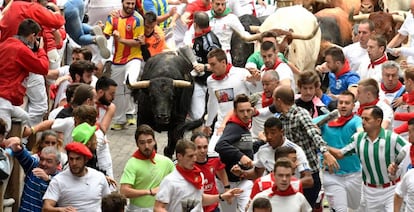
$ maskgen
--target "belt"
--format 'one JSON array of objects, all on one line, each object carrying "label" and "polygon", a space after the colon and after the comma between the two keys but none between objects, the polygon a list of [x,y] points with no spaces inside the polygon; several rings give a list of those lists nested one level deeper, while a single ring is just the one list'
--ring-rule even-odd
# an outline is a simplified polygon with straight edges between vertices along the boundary
[{"label": "belt", "polygon": [[365,185],[369,187],[376,188],[386,188],[394,185],[400,181],[400,178],[397,179],[384,184],[372,184],[364,182]]}]

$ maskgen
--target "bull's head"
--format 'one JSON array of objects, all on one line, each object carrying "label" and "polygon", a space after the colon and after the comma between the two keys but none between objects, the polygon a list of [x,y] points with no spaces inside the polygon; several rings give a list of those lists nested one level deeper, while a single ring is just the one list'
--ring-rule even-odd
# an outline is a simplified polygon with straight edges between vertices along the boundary
[{"label": "bull's head", "polygon": [[375,12],[368,14],[364,14],[352,16],[351,15],[349,16],[352,22],[353,21],[360,21],[365,19],[369,19],[374,23],[375,27],[375,33],[381,35],[382,35],[386,38],[388,42],[394,37],[397,31],[396,26],[398,22],[402,23],[404,21],[404,17],[398,14],[392,14],[380,11],[379,12]]},{"label": "bull's head", "polygon": [[192,83],[184,80],[174,80],[170,78],[160,77],[149,80],[144,80],[132,83],[129,83],[128,77],[126,83],[130,89],[147,89],[147,94],[149,97],[149,102],[148,106],[151,106],[154,117],[156,123],[161,125],[165,125],[170,123],[171,113],[174,108],[175,103],[176,99],[175,93],[177,88],[191,87]]}]

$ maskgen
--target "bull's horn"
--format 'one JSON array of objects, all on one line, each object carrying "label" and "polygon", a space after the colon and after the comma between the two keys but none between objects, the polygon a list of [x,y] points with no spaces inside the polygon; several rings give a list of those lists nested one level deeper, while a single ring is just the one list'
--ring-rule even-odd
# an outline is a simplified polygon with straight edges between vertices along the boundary
[{"label": "bull's horn", "polygon": [[392,16],[394,21],[397,22],[404,22],[405,18],[401,15],[397,14],[393,14]]},{"label": "bull's horn", "polygon": [[292,39],[308,40],[314,37],[319,29],[319,24],[317,24],[314,28],[312,32],[313,33],[311,33],[307,35],[300,35],[292,33],[292,35],[291,33]]},{"label": "bull's horn", "polygon": [[150,84],[150,81],[148,80],[146,80],[135,82],[131,84],[129,84],[129,81],[127,77],[127,83],[128,87],[137,89],[144,88],[148,88]]},{"label": "bull's horn", "polygon": [[367,19],[368,19],[370,14],[361,14],[359,15],[354,15],[352,19],[354,20],[352,21],[361,21]]},{"label": "bull's horn", "polygon": [[192,85],[191,82],[190,82],[183,80],[173,80],[173,86],[176,87],[190,87]]}]

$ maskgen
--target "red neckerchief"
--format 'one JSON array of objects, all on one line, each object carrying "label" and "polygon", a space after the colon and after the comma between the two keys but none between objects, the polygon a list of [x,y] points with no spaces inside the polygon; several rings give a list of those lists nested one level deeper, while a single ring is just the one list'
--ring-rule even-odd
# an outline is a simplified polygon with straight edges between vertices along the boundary
[{"label": "red neckerchief", "polygon": [[97,114],[97,118],[98,120],[100,116],[99,111],[100,108],[104,109],[106,111],[108,107],[108,106],[102,104],[98,102],[94,103],[96,104]]},{"label": "red neckerchief", "polygon": [[386,88],[383,82],[381,82],[381,88],[386,94],[389,93],[393,93],[399,90],[403,85],[399,80],[397,85],[394,89],[390,89],[390,90]]},{"label": "red neckerchief", "polygon": [[236,124],[247,130],[249,130],[251,126],[251,120],[249,120],[249,123],[245,123],[241,121],[237,115],[233,114],[229,119],[228,122],[231,122]]},{"label": "red neckerchief", "polygon": [[201,32],[195,32],[195,38],[200,37],[210,32],[211,31],[211,27],[209,27],[207,28],[201,29]]},{"label": "red neckerchief", "polygon": [[62,107],[66,108],[70,108],[71,107],[70,103],[67,103]]},{"label": "red neckerchief", "polygon": [[345,60],[345,62],[342,68],[339,72],[335,73],[336,79],[337,79],[343,75],[350,71],[350,66],[348,60]]},{"label": "red neckerchief", "polygon": [[411,143],[410,152],[410,157],[412,166],[414,166],[414,145],[412,144]]},{"label": "red neckerchief", "polygon": [[373,106],[377,104],[379,100],[378,98],[373,101],[368,103],[362,104],[360,104],[360,108],[359,106],[357,113],[360,117],[361,116],[364,109],[365,108],[369,106]]},{"label": "red neckerchief", "polygon": [[262,94],[262,108],[264,108],[271,105],[272,103],[273,105],[273,99],[272,97],[268,98],[266,96],[264,92]]},{"label": "red neckerchief", "polygon": [[340,116],[338,119],[328,122],[328,126],[331,127],[340,127],[344,126],[347,122],[353,118],[354,114],[352,113],[351,115],[347,116]]},{"label": "red neckerchief", "polygon": [[376,66],[374,65],[379,65],[387,61],[387,57],[385,53],[384,55],[375,61],[371,61],[371,62],[368,66],[368,70],[369,68],[373,68]]},{"label": "red neckerchief", "polygon": [[153,151],[150,156],[151,157],[148,157],[142,154],[139,149],[135,151],[133,155],[133,157],[134,157],[141,160],[148,160],[148,159],[154,164],[156,164],[154,160],[156,153],[154,149]]},{"label": "red neckerchief", "polygon": [[58,90],[59,87],[55,84],[54,84],[50,85],[50,87],[49,91],[50,97],[51,99],[55,99],[57,94]]},{"label": "red neckerchief", "polygon": [[201,174],[201,170],[195,166],[194,166],[192,170],[188,170],[182,167],[177,164],[176,166],[176,170],[181,174],[186,181],[192,184],[195,188],[199,190],[202,188],[203,184]]},{"label": "red neckerchief", "polygon": [[288,185],[290,186],[286,189],[288,190],[283,191],[279,191],[277,188],[276,183],[272,188],[272,193],[269,194],[269,197],[271,197],[275,195],[280,196],[289,196],[293,195],[297,193],[298,192],[294,190],[292,186],[293,185]]},{"label": "red neckerchief", "polygon": [[263,71],[273,70],[277,70],[275,69],[283,62],[278,58],[277,57],[274,65],[272,68],[270,68],[264,67]]},{"label": "red neckerchief", "polygon": [[410,92],[412,93],[406,93],[402,95],[403,99],[404,102],[409,105],[414,105],[414,92]]},{"label": "red neckerchief", "polygon": [[226,68],[226,72],[223,74],[219,76],[218,76],[214,73],[211,75],[213,79],[217,80],[221,80],[225,78],[228,74],[232,66],[230,63],[228,63]]}]

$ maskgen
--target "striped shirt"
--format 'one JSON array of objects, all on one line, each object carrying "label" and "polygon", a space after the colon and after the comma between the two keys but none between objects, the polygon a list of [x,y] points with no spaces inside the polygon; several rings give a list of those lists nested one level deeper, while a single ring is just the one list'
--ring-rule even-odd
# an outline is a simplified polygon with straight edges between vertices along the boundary
[{"label": "striped shirt", "polygon": [[387,130],[381,129],[378,137],[373,141],[368,137],[366,132],[357,133],[352,136],[351,143],[341,149],[342,154],[352,153],[356,153],[360,160],[361,161],[363,182],[376,185],[380,185],[385,184],[390,182],[388,175],[387,169],[390,164],[395,161],[395,159],[399,153],[402,149],[408,142],[397,134]]},{"label": "striped shirt", "polygon": [[293,104],[287,113],[280,116],[280,119],[282,122],[285,133],[286,138],[300,146],[304,150],[310,166],[312,172],[315,173],[319,171],[318,164],[318,160],[317,153],[321,147],[327,148],[327,145],[323,139],[318,128],[313,124],[312,119],[309,113],[306,109],[299,107]]},{"label": "striped shirt", "polygon": [[[117,30],[119,33],[121,38],[126,39],[138,39],[139,36],[144,34],[144,24],[142,16],[137,12],[132,13],[134,14],[127,17],[121,17],[123,16],[116,17],[108,16],[108,17],[104,31],[105,34],[109,36],[112,35],[113,31]],[[115,40],[115,50],[113,60],[113,64],[123,65],[127,63],[133,59],[142,59],[142,54],[140,46],[128,46],[119,42]]]},{"label": "striped shirt", "polygon": [[[168,14],[168,4],[167,0],[142,0],[142,6],[144,14],[149,11],[151,11],[158,15],[156,16],[161,16],[167,14]],[[164,21],[165,22],[159,23],[159,26],[163,29],[167,28],[169,25],[171,21],[171,18],[169,18]]]},{"label": "striped shirt", "polygon": [[42,198],[47,189],[49,182],[35,176],[32,170],[39,166],[39,159],[31,156],[29,152],[25,149],[21,150],[23,151],[18,152],[14,152],[15,157],[19,162],[23,169],[26,175],[24,181],[24,186],[21,201],[19,212],[20,211],[41,212],[42,210],[43,202]]}]

